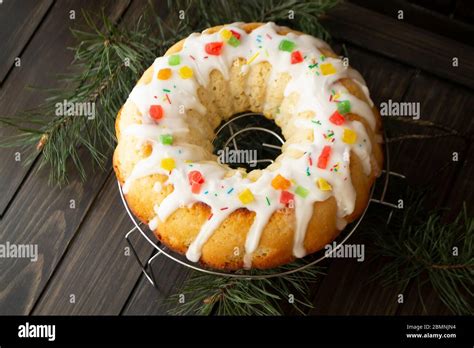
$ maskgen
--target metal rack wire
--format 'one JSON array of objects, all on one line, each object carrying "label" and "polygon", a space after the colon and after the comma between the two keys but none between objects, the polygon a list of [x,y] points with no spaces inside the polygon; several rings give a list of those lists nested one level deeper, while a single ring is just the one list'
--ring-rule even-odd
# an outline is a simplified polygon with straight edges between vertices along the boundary
[{"label": "metal rack wire", "polygon": [[[194,263],[188,260],[182,255],[174,252],[158,241],[148,226],[140,222],[131,212],[124,197],[120,184],[118,184],[120,195],[127,213],[135,226],[124,236],[141,268],[143,273],[153,286],[157,286],[156,274],[153,265],[154,261],[159,257],[166,257],[184,266],[197,271],[218,276],[222,276],[245,279],[263,279],[283,276],[303,270],[316,264],[332,254],[338,251],[357,229],[360,225],[371,203],[380,204],[391,208],[387,223],[390,221],[394,209],[398,209],[398,205],[386,201],[386,197],[390,178],[393,176],[404,179],[406,178],[401,174],[390,171],[390,160],[388,146],[385,146],[385,168],[382,172],[382,175],[373,186],[370,195],[370,199],[361,216],[345,228],[335,240],[337,247],[332,249],[330,252],[320,251],[307,256],[303,259],[305,263],[292,269],[279,272],[252,274],[252,271],[242,270],[233,272],[216,270],[204,267],[198,263]],[[257,127],[249,126],[234,132],[232,125],[236,120],[246,117],[260,115],[253,113],[246,113],[234,117],[222,125],[216,132],[216,138],[228,126],[230,135],[224,144],[223,149],[232,142],[235,149],[239,149],[236,140],[238,136],[246,132],[264,132],[270,134],[275,137],[276,141],[283,144],[284,140],[277,133],[262,127]],[[141,260],[130,237],[135,234],[144,239],[155,249],[155,253],[146,261]],[[375,188],[382,184],[380,198],[374,198]],[[280,149],[279,145],[275,145],[268,143],[262,143],[262,146],[275,149]],[[260,163],[264,162],[273,163],[273,159],[259,159]]]}]

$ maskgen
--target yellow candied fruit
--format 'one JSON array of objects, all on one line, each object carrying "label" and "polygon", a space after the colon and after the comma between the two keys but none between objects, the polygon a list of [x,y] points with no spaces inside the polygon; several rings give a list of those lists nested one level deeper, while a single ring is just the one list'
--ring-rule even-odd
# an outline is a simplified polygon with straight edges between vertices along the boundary
[{"label": "yellow candied fruit", "polygon": [[225,30],[222,30],[220,34],[223,39],[227,41],[228,40],[232,37],[232,32],[229,30],[227,29],[223,29]]},{"label": "yellow candied fruit", "polygon": [[334,66],[330,63],[320,64],[321,73],[324,75],[330,75],[336,73],[336,70]]},{"label": "yellow candied fruit", "polygon": [[323,191],[330,191],[332,190],[332,186],[324,179],[323,178],[319,178],[317,181],[318,188]]},{"label": "yellow candied fruit", "polygon": [[174,169],[176,167],[175,162],[173,158],[165,158],[161,160],[161,167],[165,170],[170,171]]},{"label": "yellow candied fruit", "polygon": [[238,195],[239,200],[244,204],[248,204],[254,201],[254,197],[251,191],[247,188]]},{"label": "yellow candied fruit", "polygon": [[171,77],[172,73],[172,70],[168,68],[163,68],[165,69],[160,69],[157,75],[158,79],[163,80],[167,80]]},{"label": "yellow candied fruit", "polygon": [[342,139],[343,142],[349,144],[353,144],[356,142],[357,138],[357,133],[354,131],[348,128],[345,128],[344,131]]},{"label": "yellow candied fruit", "polygon": [[291,185],[291,182],[279,174],[271,181],[271,185],[274,189],[279,190],[284,190],[288,189]]},{"label": "yellow candied fruit", "polygon": [[185,65],[179,69],[179,74],[182,79],[188,79],[192,77],[193,77],[193,71],[190,67]]}]

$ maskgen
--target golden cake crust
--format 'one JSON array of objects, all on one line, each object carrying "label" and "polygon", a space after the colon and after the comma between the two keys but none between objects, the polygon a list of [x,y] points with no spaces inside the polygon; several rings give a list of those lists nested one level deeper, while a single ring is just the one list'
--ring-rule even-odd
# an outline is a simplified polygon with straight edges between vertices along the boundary
[{"label": "golden cake crust", "polygon": [[[233,212],[215,231],[212,236],[204,245],[200,262],[210,267],[229,270],[242,268],[246,236],[256,214],[244,208],[240,208]],[[295,218],[294,209],[285,208],[275,212],[264,229],[259,245],[252,258],[252,268],[271,268],[290,262],[294,259],[292,252],[294,233],[293,227]],[[209,206],[203,203],[197,203],[190,207],[181,207],[170,215],[165,222],[159,223],[154,232],[159,240],[173,250],[184,254],[211,213]],[[116,121],[116,131],[118,142],[113,159],[113,166],[120,185],[123,185],[136,163],[150,154],[150,144],[139,144],[135,139],[122,136],[122,132],[128,125],[141,123],[141,116],[136,106],[129,100],[118,113]],[[371,187],[382,166],[383,158],[381,147],[375,136],[381,134],[381,120],[378,111],[374,106],[373,110],[376,116],[376,130],[373,132],[365,120],[356,114],[348,114],[348,118],[363,123],[371,141],[374,161],[370,175],[365,175],[360,160],[355,153],[351,152],[350,159],[350,167],[351,179],[356,192],[356,200],[354,212],[345,218],[349,223],[360,216],[368,203]],[[154,189],[156,182],[165,183],[167,175],[155,174],[134,180],[125,196],[127,203],[134,215],[147,224],[155,217],[154,204],[163,200],[173,189],[172,185],[163,185],[161,192]],[[337,206],[335,198],[331,197],[325,201],[314,203],[313,214],[307,229],[304,245],[308,254],[319,250],[335,239],[340,232],[336,225]],[[367,102],[365,95],[357,84],[350,79],[339,80],[351,94]],[[179,52],[183,47],[183,39],[169,49],[165,55]],[[150,81],[153,70],[151,66],[143,75],[138,84]],[[241,27],[249,33],[263,23],[249,23]],[[281,28],[279,34],[293,33],[302,34],[287,28]],[[336,57],[335,52],[323,49],[319,49],[327,56]],[[205,33],[212,33],[220,30],[223,26],[206,29]]]}]

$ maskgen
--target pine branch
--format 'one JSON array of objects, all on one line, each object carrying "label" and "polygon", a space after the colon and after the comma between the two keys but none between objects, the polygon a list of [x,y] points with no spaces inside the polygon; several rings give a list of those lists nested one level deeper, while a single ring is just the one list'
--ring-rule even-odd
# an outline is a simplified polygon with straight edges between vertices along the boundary
[{"label": "pine branch", "polygon": [[386,231],[380,232],[380,225],[369,230],[369,235],[374,241],[374,251],[380,256],[389,258],[382,269],[372,278],[381,280],[382,284],[396,286],[403,292],[412,280],[419,288],[420,299],[423,304],[420,288],[426,283],[430,283],[437,293],[444,304],[455,314],[473,314],[472,301],[474,285],[474,217],[469,217],[465,206],[454,222],[446,223],[442,222],[442,211],[425,212],[423,208],[423,196],[411,194],[402,213],[396,215],[392,220]]},{"label": "pine branch", "polygon": [[[322,268],[314,266],[285,276],[265,279],[243,279],[211,275],[195,272],[186,281],[179,291],[167,300],[173,307],[169,310],[169,314],[176,315],[209,315],[213,313],[217,315],[282,315],[283,311],[280,305],[281,301],[288,301],[291,294],[294,300],[293,305],[298,312],[304,314],[304,308],[312,308],[312,304],[306,295],[309,291],[310,284],[314,283],[322,273]],[[270,270],[261,271],[257,270],[251,271],[253,275],[273,274],[290,270],[301,266],[305,263],[300,260],[295,263]],[[185,303],[180,303],[179,298],[184,295]]]}]

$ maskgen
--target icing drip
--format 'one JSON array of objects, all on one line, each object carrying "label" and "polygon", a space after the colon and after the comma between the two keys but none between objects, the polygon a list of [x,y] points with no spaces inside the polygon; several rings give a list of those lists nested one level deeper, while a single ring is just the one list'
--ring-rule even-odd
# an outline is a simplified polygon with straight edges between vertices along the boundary
[{"label": "icing drip", "polygon": [[[346,113],[350,104],[350,112],[359,114],[371,128],[375,129],[375,117],[371,108],[373,104],[364,81],[358,72],[344,66],[342,60],[323,56],[318,48],[330,48],[326,43],[308,35],[279,35],[274,23],[268,23],[247,34],[237,22],[212,34],[192,34],[184,42],[182,50],[172,58],[168,56],[157,58],[153,65],[153,76],[149,84],[136,86],[129,97],[142,115],[142,124],[129,125],[123,133],[151,143],[151,155],[136,164],[122,188],[126,194],[134,180],[153,174],[165,174],[168,178],[164,183],[155,185],[156,192],[166,185],[173,185],[173,190],[161,203],[153,206],[157,215],[149,223],[150,229],[155,229],[180,207],[190,207],[197,202],[203,202],[210,207],[211,214],[188,249],[186,255],[189,260],[196,262],[200,259],[203,247],[223,221],[233,212],[243,207],[255,213],[255,218],[247,234],[245,243],[244,266],[250,269],[253,254],[257,251],[263,231],[274,212],[288,206],[287,202],[282,202],[282,190],[272,187],[272,180],[278,174],[292,182],[287,190],[294,198],[295,219],[293,253],[297,257],[305,256],[304,242],[308,225],[313,213],[313,204],[334,196],[338,207],[336,221],[338,229],[343,229],[346,224],[344,217],[353,212],[356,195],[349,172],[350,150],[360,158],[365,174],[371,173],[372,147],[362,122],[345,120],[338,112]],[[247,74],[251,65],[267,61],[272,67],[269,82],[284,72],[291,77],[284,90],[284,97],[298,96],[292,120],[297,128],[313,130],[313,141],[289,145],[277,161],[281,165],[275,170],[263,169],[258,179],[251,181],[237,171],[229,177],[228,168],[217,163],[215,157],[206,149],[186,142],[186,137],[196,131],[186,121],[186,110],[193,110],[204,116],[207,111],[197,97],[197,88],[209,85],[211,71],[218,70],[228,81],[230,68],[237,58],[245,58],[247,63],[241,67],[241,74]],[[369,104],[350,94],[338,80],[347,77],[360,86]],[[160,104],[163,117],[157,121],[149,114],[150,106]],[[172,144],[163,144],[162,136],[172,135]],[[285,153],[291,149],[300,154],[294,157]],[[214,43],[223,41],[223,36],[228,40],[222,47]],[[310,110],[313,118],[301,115]],[[167,165],[163,165],[163,159],[168,159]],[[334,119],[330,122],[330,116],[335,114]]]}]

